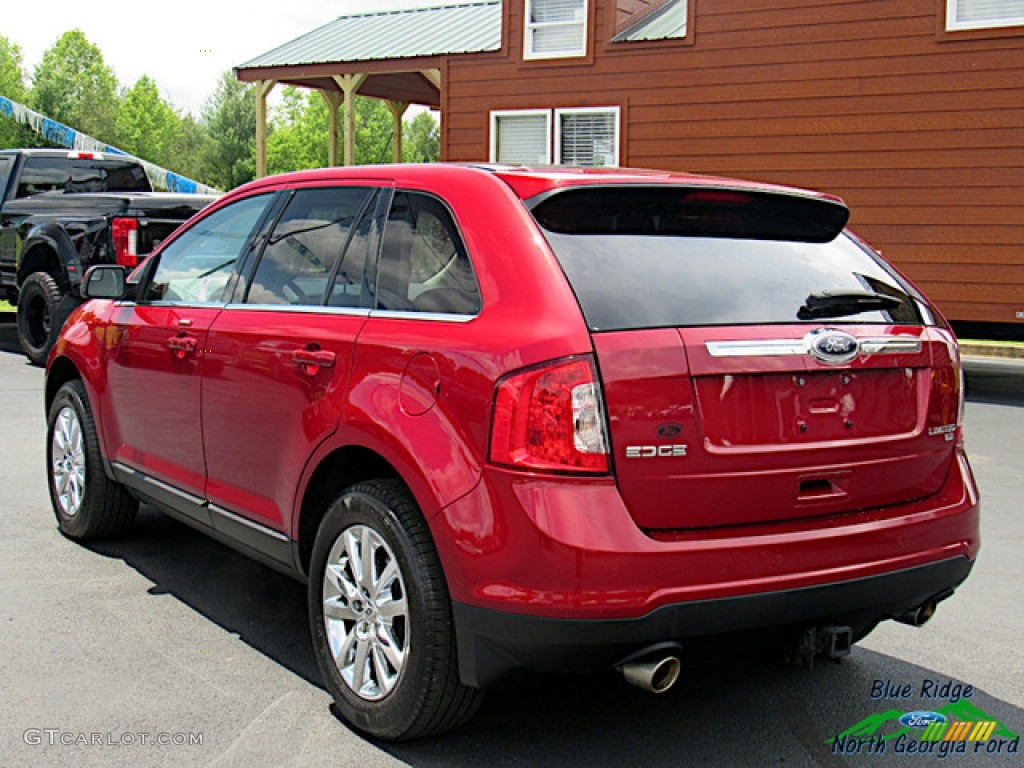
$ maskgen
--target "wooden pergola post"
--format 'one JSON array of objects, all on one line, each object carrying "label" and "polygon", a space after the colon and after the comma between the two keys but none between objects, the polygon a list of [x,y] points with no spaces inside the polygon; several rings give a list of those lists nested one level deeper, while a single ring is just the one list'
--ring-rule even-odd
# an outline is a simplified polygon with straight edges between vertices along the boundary
[{"label": "wooden pergola post", "polygon": [[333,166],[338,165],[339,145],[340,132],[338,111],[344,95],[337,92],[320,90],[320,93],[328,105],[329,110],[328,165]]},{"label": "wooden pergola post", "polygon": [[267,176],[267,98],[277,81],[273,80],[260,80],[255,82],[256,92],[256,178]]},{"label": "wooden pergola post", "polygon": [[333,75],[333,79],[342,91],[344,111],[344,146],[343,165],[353,165],[355,161],[355,106],[354,99],[358,90],[366,80],[367,75],[362,74]]},{"label": "wooden pergola post", "polygon": [[387,100],[387,104],[393,118],[392,162],[397,163],[402,163],[402,118],[409,106],[408,102]]}]

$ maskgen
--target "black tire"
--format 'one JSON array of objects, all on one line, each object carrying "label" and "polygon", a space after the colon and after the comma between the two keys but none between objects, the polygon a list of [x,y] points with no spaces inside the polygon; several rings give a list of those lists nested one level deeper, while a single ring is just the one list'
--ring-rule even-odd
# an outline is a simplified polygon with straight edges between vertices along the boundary
[{"label": "black tire", "polygon": [[[311,632],[318,665],[341,714],[355,728],[380,739],[400,741],[444,732],[464,723],[478,710],[485,693],[462,685],[459,678],[450,599],[441,565],[425,522],[410,492],[398,480],[378,480],[352,485],[328,509],[318,531],[312,555],[308,593]],[[360,569],[364,551],[371,551],[372,572]],[[383,583],[390,564],[397,565],[397,575]],[[331,602],[333,615],[325,619],[325,602]],[[334,577],[325,580],[329,560]]]},{"label": "black tire", "polygon": [[25,355],[33,365],[44,366],[50,351],[56,340],[60,330],[57,309],[63,294],[54,278],[49,274],[37,271],[26,278],[19,291],[17,311],[17,325],[19,342]]},{"label": "black tire", "polygon": [[94,421],[85,388],[79,380],[71,380],[60,388],[49,410],[47,436],[47,475],[51,501],[60,531],[69,538],[81,541],[113,536],[125,530],[133,522],[139,503],[123,486],[109,479],[104,470]]}]

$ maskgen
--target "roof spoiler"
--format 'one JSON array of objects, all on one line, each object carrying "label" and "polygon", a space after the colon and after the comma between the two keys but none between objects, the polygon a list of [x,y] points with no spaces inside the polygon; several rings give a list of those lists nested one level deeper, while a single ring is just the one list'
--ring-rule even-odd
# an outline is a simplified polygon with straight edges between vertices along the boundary
[{"label": "roof spoiler", "polygon": [[711,186],[653,185],[620,185],[566,186],[531,198],[527,203],[540,225],[548,231],[565,234],[710,237],[823,243],[832,241],[843,231],[849,218],[849,210],[840,198],[805,193]]}]

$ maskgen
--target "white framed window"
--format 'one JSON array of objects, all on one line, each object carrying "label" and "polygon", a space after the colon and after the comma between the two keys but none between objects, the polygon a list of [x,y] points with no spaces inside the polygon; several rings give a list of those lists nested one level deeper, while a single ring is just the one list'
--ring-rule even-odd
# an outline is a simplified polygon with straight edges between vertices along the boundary
[{"label": "white framed window", "polygon": [[541,59],[578,57],[585,56],[587,51],[587,30],[588,0],[525,0],[525,18],[524,59]]},{"label": "white framed window", "polygon": [[994,28],[1024,25],[1024,0],[947,0],[947,8],[946,29],[951,31]]},{"label": "white framed window", "polygon": [[618,166],[620,159],[620,108],[616,106],[601,107],[515,110],[495,111],[491,113],[490,162],[509,164],[556,164],[580,166]]},{"label": "white framed window", "polygon": [[579,166],[619,166],[620,109],[616,107],[597,107],[593,108],[555,109],[555,164]]},{"label": "white framed window", "polygon": [[550,164],[552,155],[551,125],[552,115],[551,110],[544,109],[491,111],[490,158],[492,162],[511,164]]}]

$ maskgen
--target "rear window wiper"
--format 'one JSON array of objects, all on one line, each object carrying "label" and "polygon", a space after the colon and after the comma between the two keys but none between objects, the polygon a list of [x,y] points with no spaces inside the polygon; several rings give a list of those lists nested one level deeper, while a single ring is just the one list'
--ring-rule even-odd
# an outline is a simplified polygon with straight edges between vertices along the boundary
[{"label": "rear window wiper", "polygon": [[887,310],[896,308],[905,303],[900,298],[870,291],[846,291],[842,292],[822,291],[809,295],[797,313],[797,317],[802,320],[837,317],[878,310]]}]

